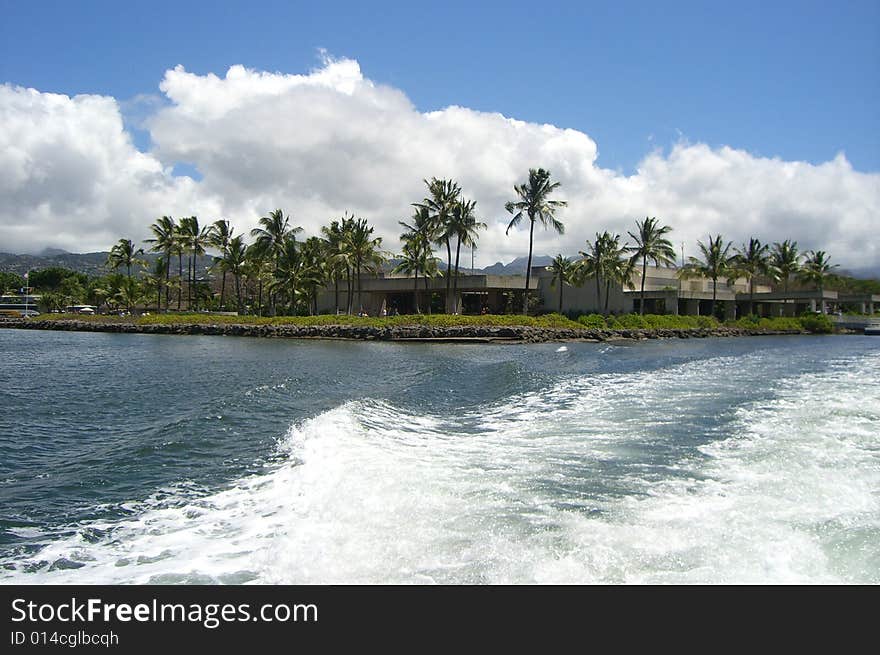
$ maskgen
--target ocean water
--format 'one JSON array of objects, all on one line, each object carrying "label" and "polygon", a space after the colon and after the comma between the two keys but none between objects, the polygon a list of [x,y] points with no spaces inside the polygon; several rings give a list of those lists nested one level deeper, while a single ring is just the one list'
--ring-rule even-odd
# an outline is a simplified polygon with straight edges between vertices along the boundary
[{"label": "ocean water", "polygon": [[630,342],[523,345],[401,344],[0,330],[0,583],[880,583],[880,339],[873,337],[781,337]]}]

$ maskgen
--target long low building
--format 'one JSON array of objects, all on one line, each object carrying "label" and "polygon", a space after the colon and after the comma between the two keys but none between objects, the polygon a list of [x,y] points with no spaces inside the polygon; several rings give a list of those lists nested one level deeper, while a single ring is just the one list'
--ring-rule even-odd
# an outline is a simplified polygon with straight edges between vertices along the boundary
[{"label": "long low building", "polygon": [[[428,279],[393,275],[385,276],[362,276],[360,292],[355,284],[352,301],[352,311],[371,315],[416,313],[416,301],[421,312],[437,312],[457,312],[465,314],[520,312],[525,284],[525,275],[461,274],[457,281],[457,290],[446,303],[446,277]],[[838,295],[837,291],[797,290],[785,291],[756,283],[751,293],[745,279],[730,280],[719,278],[714,292],[716,313],[723,318],[735,318],[752,313],[764,316],[795,316],[807,311],[831,312],[845,308],[871,314],[880,299],[878,295]],[[553,285],[553,273],[547,267],[533,267],[529,286],[535,300],[534,311],[561,311],[565,313],[626,313],[639,311],[641,302],[641,269],[637,270],[626,289],[618,283],[607,286],[600,280],[598,288],[595,279],[588,279],[581,286],[563,285],[561,303],[559,284]],[[705,278],[679,279],[679,268],[652,267],[647,268],[644,291],[645,313],[660,314],[711,315],[713,300],[713,281]],[[344,282],[337,291],[332,285],[318,294],[318,311],[323,314],[346,310],[348,300]]]}]

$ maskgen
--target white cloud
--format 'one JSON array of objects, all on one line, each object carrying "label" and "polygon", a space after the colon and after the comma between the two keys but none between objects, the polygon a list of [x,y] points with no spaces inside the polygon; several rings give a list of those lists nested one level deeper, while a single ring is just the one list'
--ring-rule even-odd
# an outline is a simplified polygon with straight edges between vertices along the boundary
[{"label": "white cloud", "polygon": [[[631,177],[597,166],[597,144],[581,131],[528,123],[456,106],[428,113],[419,112],[402,91],[365,79],[356,61],[326,59],[321,68],[306,75],[257,72],[235,65],[223,76],[192,74],[179,67],[167,72],[159,87],[169,101],[145,121],[155,148],[149,155],[137,152],[123,128],[116,101],[88,95],[70,98],[3,86],[0,92],[0,171],[0,250],[10,241],[19,250],[29,243],[80,249],[109,246],[120,236],[146,237],[146,226],[160,214],[197,214],[205,221],[228,217],[242,231],[251,229],[260,215],[280,206],[311,234],[348,209],[371,220],[390,249],[397,249],[398,220],[408,218],[424,191],[423,177],[454,177],[477,203],[482,219],[491,226],[481,237],[478,265],[526,254],[528,238],[526,229],[504,236],[508,216],[502,208],[530,167],[544,166],[562,183],[557,196],[570,204],[560,215],[568,227],[565,237],[537,230],[535,252],[575,254],[596,231],[610,229],[625,234],[637,219],[654,215],[675,228],[672,237],[693,253],[696,239],[719,232],[737,243],[755,235],[765,241],[796,238],[802,248],[828,249],[835,261],[850,266],[875,266],[880,259],[872,230],[880,200],[880,175],[855,172],[843,155],[821,165],[756,157],[740,150],[680,142],[668,153],[650,152]],[[170,176],[170,167],[178,161],[193,164],[203,176],[200,182]]]}]

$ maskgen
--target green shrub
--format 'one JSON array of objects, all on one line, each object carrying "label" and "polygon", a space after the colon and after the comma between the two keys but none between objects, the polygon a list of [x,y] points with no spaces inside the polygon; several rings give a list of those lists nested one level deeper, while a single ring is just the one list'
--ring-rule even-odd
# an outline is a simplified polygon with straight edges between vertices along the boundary
[{"label": "green shrub", "polygon": [[644,329],[648,327],[648,324],[642,316],[638,314],[627,314],[616,317],[616,329]]},{"label": "green shrub", "polygon": [[590,329],[607,329],[608,327],[605,317],[599,314],[591,314],[587,315],[582,315],[578,317],[577,322],[583,326]]},{"label": "green shrub", "polygon": [[833,332],[833,324],[828,315],[816,313],[804,313],[799,320],[800,325],[808,332],[816,334],[828,334]]}]

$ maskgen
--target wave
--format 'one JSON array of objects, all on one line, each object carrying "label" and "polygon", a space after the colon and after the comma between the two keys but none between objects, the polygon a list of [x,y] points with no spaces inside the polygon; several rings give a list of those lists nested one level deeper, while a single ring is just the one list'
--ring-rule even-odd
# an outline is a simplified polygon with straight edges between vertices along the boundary
[{"label": "wave", "polygon": [[126,519],[78,524],[73,535],[46,540],[38,551],[5,563],[0,581],[30,583],[533,583],[880,582],[880,507],[877,493],[880,488],[880,356],[842,358],[821,369],[778,378],[765,353],[688,362],[648,372],[578,376],[477,409],[443,416],[372,399],[349,402],[289,428],[264,470],[211,494],[183,483],[126,508],[132,513]]}]

